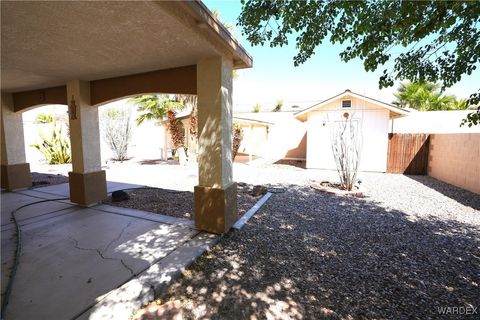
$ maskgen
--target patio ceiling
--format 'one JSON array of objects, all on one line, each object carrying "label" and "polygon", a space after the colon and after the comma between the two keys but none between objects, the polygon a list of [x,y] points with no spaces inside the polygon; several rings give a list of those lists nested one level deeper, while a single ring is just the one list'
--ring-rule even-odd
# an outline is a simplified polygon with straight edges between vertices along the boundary
[{"label": "patio ceiling", "polygon": [[77,79],[90,81],[183,66],[195,65],[199,60],[220,55],[230,57],[234,62],[234,68],[250,67],[252,63],[251,57],[212,16],[209,10],[200,2],[44,2],[1,2],[1,31],[2,35],[1,52],[1,89],[5,92],[18,92],[64,85],[68,80]]}]

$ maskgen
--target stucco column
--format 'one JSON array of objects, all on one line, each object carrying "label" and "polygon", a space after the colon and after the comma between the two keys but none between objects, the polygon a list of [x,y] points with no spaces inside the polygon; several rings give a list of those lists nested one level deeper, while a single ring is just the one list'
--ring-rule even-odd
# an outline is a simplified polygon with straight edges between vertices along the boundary
[{"label": "stucco column", "polygon": [[213,58],[197,63],[198,122],[199,144],[198,156],[199,176],[199,185],[195,187],[195,224],[200,229],[218,234],[226,232],[237,219],[237,192],[236,185],[232,180],[232,62],[222,58]]},{"label": "stucco column", "polygon": [[22,114],[14,112],[13,98],[11,93],[1,93],[1,119],[0,123],[1,129],[1,187],[10,191],[23,188],[30,187],[32,183],[29,164],[26,161]]},{"label": "stucco column", "polygon": [[89,82],[74,80],[67,83],[67,87],[69,119],[72,156],[72,172],[69,172],[70,200],[82,206],[88,206],[107,198],[106,179],[105,171],[101,170],[101,159],[100,140],[98,108],[90,105],[90,87]]}]

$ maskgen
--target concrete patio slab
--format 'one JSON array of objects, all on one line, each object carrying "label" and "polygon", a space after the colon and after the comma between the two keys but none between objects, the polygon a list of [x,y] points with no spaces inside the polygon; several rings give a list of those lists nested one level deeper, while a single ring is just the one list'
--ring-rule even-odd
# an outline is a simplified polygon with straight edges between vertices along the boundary
[{"label": "concrete patio slab", "polygon": [[[45,187],[37,188],[36,187],[35,191],[40,192],[52,194],[67,197],[69,197],[69,186],[68,182],[63,184],[53,185]],[[142,185],[134,184],[119,182],[111,181],[107,181],[107,192],[110,193],[114,191],[133,188],[145,187]]]},{"label": "concrete patio slab", "polygon": [[118,214],[136,217],[140,217],[144,219],[150,220],[167,224],[184,225],[194,227],[194,221],[187,219],[180,218],[164,215],[152,213],[134,209],[113,206],[107,205],[99,205],[94,208],[98,210],[110,212],[114,212]]},{"label": "concrete patio slab", "polygon": [[[161,286],[167,285],[189,264],[209,246],[218,237],[201,233],[195,229],[190,221],[141,211],[103,205],[83,209],[66,201],[50,201],[29,206],[16,213],[22,232],[22,251],[12,292],[6,312],[6,319],[73,319],[77,318],[92,319],[127,319],[135,309],[152,299]],[[2,194],[2,300],[10,274],[10,268],[13,264],[16,245],[15,226],[10,220],[10,212],[19,206],[41,200],[68,194],[68,184]],[[109,183],[109,191],[133,187],[128,184]]]},{"label": "concrete patio slab", "polygon": [[131,314],[159,294],[165,291],[172,282],[198,257],[212,246],[219,240],[218,236],[201,232],[189,241],[180,246],[167,256],[127,283],[117,289],[113,290],[108,294],[98,303],[78,318],[83,320],[120,319],[126,314]]}]

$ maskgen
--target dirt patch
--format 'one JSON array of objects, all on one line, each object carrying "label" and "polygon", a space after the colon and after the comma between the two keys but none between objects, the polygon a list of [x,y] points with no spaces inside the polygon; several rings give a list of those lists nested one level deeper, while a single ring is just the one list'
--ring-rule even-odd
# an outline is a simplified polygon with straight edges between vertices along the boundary
[{"label": "dirt patch", "polygon": [[303,169],[306,169],[306,161],[304,160],[291,160],[283,159],[275,162],[274,164],[277,165],[291,166]]},{"label": "dirt patch", "polygon": [[[194,196],[193,192],[172,190],[156,188],[147,188],[149,189],[128,190],[126,191],[130,198],[128,200],[117,202],[113,202],[111,196],[103,202],[106,204],[121,207],[135,209],[187,219],[193,219],[194,207]],[[263,194],[258,192],[259,188],[241,183],[238,188],[237,204],[238,206],[238,215],[241,216],[253,206]]]}]

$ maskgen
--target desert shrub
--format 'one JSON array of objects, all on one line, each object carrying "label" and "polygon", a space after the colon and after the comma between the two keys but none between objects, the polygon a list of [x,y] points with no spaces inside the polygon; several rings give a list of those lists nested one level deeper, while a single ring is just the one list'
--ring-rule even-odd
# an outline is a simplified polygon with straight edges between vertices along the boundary
[{"label": "desert shrub", "polygon": [[126,108],[120,108],[110,108],[104,111],[102,115],[101,122],[103,137],[112,152],[114,160],[123,161],[127,159],[128,152],[128,148],[131,138],[132,133],[131,116],[131,110]]},{"label": "desert shrub", "polygon": [[51,131],[49,136],[39,130],[39,135],[42,141],[30,145],[40,151],[49,164],[62,164],[71,163],[71,150],[69,138],[67,134],[63,130],[63,125],[58,123],[52,119],[50,123],[53,127]]},{"label": "desert shrub", "polygon": [[359,165],[362,146],[362,134],[361,123],[358,119],[354,120],[347,112],[342,121],[337,121],[331,124],[331,145],[336,166],[342,188],[351,191],[356,182]]}]

